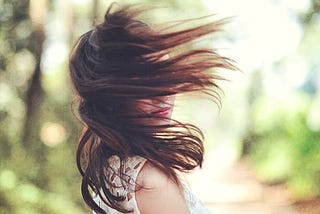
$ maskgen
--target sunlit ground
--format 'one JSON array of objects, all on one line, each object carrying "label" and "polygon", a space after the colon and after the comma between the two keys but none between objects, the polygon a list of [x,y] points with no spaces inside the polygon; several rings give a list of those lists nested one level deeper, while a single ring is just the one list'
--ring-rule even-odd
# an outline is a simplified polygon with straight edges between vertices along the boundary
[{"label": "sunlit ground", "polygon": [[[258,214],[293,214],[298,213],[291,204],[292,203],[289,192],[282,185],[269,186],[265,186],[258,181],[255,175],[244,162],[230,162],[230,157],[225,147],[224,149],[216,148],[211,154],[207,154],[208,157],[205,162],[202,170],[197,170],[193,173],[187,176],[190,187],[195,194],[211,209],[213,213],[222,214]],[[225,158],[221,158],[224,154]]]}]

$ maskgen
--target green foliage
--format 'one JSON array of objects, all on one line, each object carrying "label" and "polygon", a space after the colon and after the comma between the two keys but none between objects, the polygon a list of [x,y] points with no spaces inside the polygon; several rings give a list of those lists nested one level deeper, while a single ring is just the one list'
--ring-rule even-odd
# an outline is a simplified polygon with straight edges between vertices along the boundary
[{"label": "green foliage", "polygon": [[2,200],[1,209],[2,213],[15,213],[19,214],[32,213],[46,213],[50,214],[59,213],[85,213],[82,209],[73,202],[65,195],[52,192],[45,191],[37,186],[29,182],[25,182],[19,181],[18,175],[14,172],[10,170],[2,170],[0,176],[0,191]]},{"label": "green foliage", "polygon": [[[45,96],[36,107],[39,113],[32,116],[32,126],[28,127],[32,132],[31,146],[26,146],[22,136],[25,129],[24,122],[26,115],[26,96],[37,61],[36,55],[34,51],[36,46],[34,35],[34,29],[28,13],[28,7],[29,1],[5,1],[0,1],[0,126],[0,213],[25,214],[46,213],[50,214],[67,213],[86,213],[87,209],[83,205],[79,189],[80,178],[75,166],[74,150],[77,137],[78,127],[70,110],[71,92],[66,76],[66,64],[58,66],[55,75],[43,77],[41,80],[43,85]],[[54,127],[60,127],[59,132],[69,133],[59,139],[54,136],[56,132],[51,133]],[[42,131],[45,124],[51,124],[51,129]],[[54,145],[49,146],[53,139],[57,139]],[[50,78],[55,81],[47,80]]]},{"label": "green foliage", "polygon": [[268,183],[273,183],[284,182],[292,191],[296,198],[307,198],[320,195],[320,188],[319,184],[320,174],[320,168],[319,164],[320,158],[320,130],[313,130],[310,126],[310,120],[315,119],[310,117],[310,108],[312,100],[308,96],[297,95],[281,101],[271,101],[270,98],[262,98],[256,101],[254,108],[254,129],[252,130],[254,137],[253,145],[250,151],[248,158],[254,167],[261,179]]}]

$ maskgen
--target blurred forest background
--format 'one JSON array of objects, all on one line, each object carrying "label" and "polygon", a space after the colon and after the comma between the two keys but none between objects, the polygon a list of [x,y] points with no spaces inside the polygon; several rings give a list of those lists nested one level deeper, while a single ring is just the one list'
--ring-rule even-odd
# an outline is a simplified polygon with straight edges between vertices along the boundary
[{"label": "blurred forest background", "polygon": [[[212,103],[194,98],[192,102],[183,98],[178,103],[174,113],[177,118],[194,122],[203,129],[206,139],[207,156],[212,155],[218,164],[230,165],[240,160],[246,162],[261,182],[268,185],[281,184],[287,188],[293,201],[314,199],[320,196],[320,62],[320,0],[204,0],[200,1],[188,0],[127,1],[123,0],[118,3],[160,3],[166,7],[152,11],[145,17],[155,23],[218,14],[208,19],[233,16],[233,20],[225,27],[226,31],[213,41],[208,41],[205,45],[219,50],[223,54],[234,59],[242,72],[227,72],[227,77],[232,81],[221,84],[224,90],[223,107],[220,111]],[[71,109],[73,97],[68,74],[67,63],[69,52],[77,37],[91,28],[95,20],[99,22],[111,1],[102,0],[0,0],[0,213],[28,214],[41,213],[55,214],[66,213],[89,213],[80,195],[80,177],[75,165],[75,151],[80,125]],[[216,163],[211,164],[214,172]]]}]

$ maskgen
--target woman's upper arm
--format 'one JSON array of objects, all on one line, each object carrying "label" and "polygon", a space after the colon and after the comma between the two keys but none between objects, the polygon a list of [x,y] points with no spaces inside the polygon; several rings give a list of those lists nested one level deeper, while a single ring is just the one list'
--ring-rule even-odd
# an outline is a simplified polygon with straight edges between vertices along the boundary
[{"label": "woman's upper arm", "polygon": [[141,170],[139,174],[137,179],[138,183],[142,184],[143,188],[139,190],[135,194],[138,207],[141,214],[161,214],[165,213],[172,214],[170,213],[179,214],[189,214],[188,207],[185,201],[183,193],[179,186],[170,179],[162,172],[156,168],[147,163],[146,163]]}]

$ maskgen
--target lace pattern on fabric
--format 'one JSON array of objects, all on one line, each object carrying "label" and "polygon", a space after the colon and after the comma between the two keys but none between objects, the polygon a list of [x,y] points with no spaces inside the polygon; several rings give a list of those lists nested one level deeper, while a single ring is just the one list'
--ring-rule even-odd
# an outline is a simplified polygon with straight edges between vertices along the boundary
[{"label": "lace pattern on fabric", "polygon": [[[118,196],[124,196],[125,200],[119,203],[124,207],[129,210],[133,210],[133,214],[140,214],[135,197],[135,190],[136,184],[135,182],[139,172],[143,166],[146,161],[147,160],[143,158],[138,156],[132,157],[128,157],[122,162],[118,156],[113,156],[109,158],[108,162],[111,168],[107,173],[107,176],[113,185],[110,187],[106,184],[109,189],[113,195]],[[97,194],[94,197],[95,202],[104,210],[109,214],[121,214],[117,210],[113,209],[105,204]],[[127,175],[127,180],[125,181],[121,180],[119,176],[120,174],[120,170],[122,170],[122,174]]]},{"label": "lace pattern on fabric", "polygon": [[189,209],[189,213],[192,214],[212,214],[212,212],[206,207],[204,205],[187,187],[183,184],[184,192],[185,199]]}]

